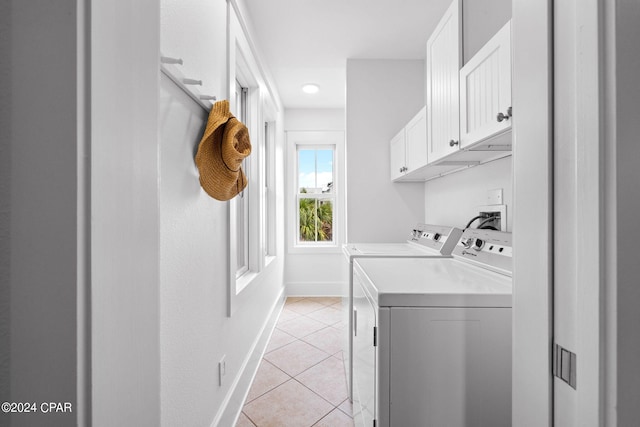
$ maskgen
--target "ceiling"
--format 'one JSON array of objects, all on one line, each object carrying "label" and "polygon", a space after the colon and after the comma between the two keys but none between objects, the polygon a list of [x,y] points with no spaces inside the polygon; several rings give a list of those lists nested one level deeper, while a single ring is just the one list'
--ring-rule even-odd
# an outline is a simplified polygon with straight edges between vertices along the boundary
[{"label": "ceiling", "polygon": [[[345,108],[346,62],[348,58],[367,59],[424,59],[426,40],[452,0],[244,0],[254,32],[253,37],[263,60],[270,71],[285,108]],[[301,86],[306,83],[317,83],[320,87],[319,93],[313,95],[302,93]]]}]

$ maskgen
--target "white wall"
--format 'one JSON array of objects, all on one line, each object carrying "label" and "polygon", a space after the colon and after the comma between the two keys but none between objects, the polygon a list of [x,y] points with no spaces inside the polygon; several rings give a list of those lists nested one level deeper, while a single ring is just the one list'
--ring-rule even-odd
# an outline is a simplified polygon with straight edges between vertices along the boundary
[{"label": "white wall", "polygon": [[[347,282],[347,273],[341,253],[317,253],[311,254],[287,253],[286,258],[284,278],[288,295],[340,295],[342,286]],[[341,109],[285,109],[284,126],[286,131],[345,131],[345,111]]]},{"label": "white wall", "polygon": [[91,136],[92,292],[92,425],[96,427],[119,425],[156,426],[160,424],[160,245],[158,116],[159,78],[159,36],[160,6],[155,0],[130,0],[114,4],[107,2],[91,2],[91,70]]},{"label": "white wall", "polygon": [[[160,271],[161,301],[162,425],[210,425],[223,406],[232,386],[261,331],[282,289],[283,250],[282,239],[278,239],[277,257],[258,278],[259,282],[252,285],[252,296],[244,300],[245,304],[236,310],[231,318],[227,318],[228,267],[227,230],[229,226],[228,202],[220,202],[211,198],[201,189],[198,179],[198,172],[193,159],[207,116],[204,111],[167,79],[161,79],[160,114],[162,118],[160,131],[161,185],[160,211],[161,215],[161,267]],[[226,354],[227,373],[223,387],[218,386],[217,363]],[[283,216],[281,200],[278,206],[278,215]],[[283,225],[280,221],[277,229],[280,236]],[[283,178],[279,175],[278,181],[282,186]]]},{"label": "white wall", "polygon": [[391,183],[389,168],[389,142],[424,105],[424,62],[417,60],[383,60],[349,59],[347,65],[346,128],[347,170],[347,242],[401,242],[406,240],[407,229],[424,220],[424,191],[422,183]]},{"label": "white wall", "polygon": [[285,131],[345,131],[345,113],[344,109],[310,109],[286,109],[284,118],[285,122]]},{"label": "white wall", "polygon": [[[252,374],[251,360],[255,346],[272,311],[283,290],[284,248],[283,130],[281,113],[277,116],[275,165],[277,189],[276,257],[242,293],[250,293],[235,301],[242,304],[227,318],[227,302],[230,283],[229,271],[228,232],[230,226],[228,203],[211,199],[200,187],[194,158],[208,114],[179,89],[164,75],[160,83],[160,260],[161,380],[162,426],[192,426],[229,425],[242,404],[243,393],[234,393],[236,383],[245,384]],[[176,0],[162,0],[162,53],[183,57],[186,67],[189,58],[201,58],[200,69],[194,66],[193,76],[212,83],[205,89],[223,99],[228,90],[226,79],[226,45],[227,1],[221,0],[186,5]],[[225,355],[227,373],[222,386],[218,386],[218,362]],[[187,37],[181,32],[195,22]]]},{"label": "white wall", "polygon": [[485,44],[511,19],[512,11],[511,0],[463,0],[462,10],[463,26],[463,64],[466,64],[480,49]]},{"label": "white wall", "polygon": [[[503,192],[503,202],[507,207],[507,231],[511,231],[513,220],[512,161],[511,156],[425,182],[424,187],[425,209],[425,223],[440,224],[463,228],[469,220],[478,214],[478,206],[487,205],[487,190],[502,188]],[[477,221],[471,226],[478,226]]]},{"label": "white wall", "polygon": [[34,5],[30,2],[1,2],[0,15],[0,150],[0,314],[0,401],[29,402],[39,402],[64,401],[72,403],[75,412],[62,414],[0,414],[0,425],[23,426],[45,425],[52,426],[75,426],[82,410],[78,405],[77,387],[78,371],[78,287],[86,285],[78,275],[81,232],[78,216],[80,193],[78,158],[84,140],[79,128],[82,86],[78,84],[77,75],[82,62],[77,45],[82,36],[76,32],[80,13],[77,1],[64,1]]},{"label": "white wall", "polygon": [[184,77],[202,80],[202,86],[197,89],[205,94],[214,95],[221,99],[227,96],[226,82],[227,70],[226,52],[227,46],[227,1],[193,0],[189,1],[161,0],[160,40],[161,52],[164,56],[183,59],[184,65],[178,66]]}]

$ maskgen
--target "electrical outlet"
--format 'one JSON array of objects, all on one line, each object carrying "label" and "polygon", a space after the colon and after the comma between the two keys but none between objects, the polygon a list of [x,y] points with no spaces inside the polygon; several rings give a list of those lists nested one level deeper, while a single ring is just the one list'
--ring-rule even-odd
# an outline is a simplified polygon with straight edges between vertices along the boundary
[{"label": "electrical outlet", "polygon": [[223,386],[223,378],[225,377],[226,373],[226,355],[223,355],[219,362],[218,368],[219,378],[219,386]]},{"label": "electrical outlet", "polygon": [[483,224],[483,226],[491,226],[495,228],[500,231],[506,231],[507,218],[506,213],[506,205],[490,205],[486,206],[479,206],[478,209],[479,215],[483,215],[484,218],[478,220],[478,224],[483,222],[490,217],[494,217],[493,221],[488,221]]}]

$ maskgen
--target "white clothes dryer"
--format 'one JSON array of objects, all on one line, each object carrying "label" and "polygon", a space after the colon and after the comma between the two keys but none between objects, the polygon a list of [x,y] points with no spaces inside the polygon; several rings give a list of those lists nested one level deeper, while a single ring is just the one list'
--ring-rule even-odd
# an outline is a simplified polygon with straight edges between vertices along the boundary
[{"label": "white clothes dryer", "polygon": [[350,243],[343,245],[343,252],[348,265],[348,286],[343,292],[343,306],[344,318],[349,332],[345,335],[344,350],[344,360],[350,399],[353,399],[353,378],[352,374],[353,358],[353,320],[354,316],[353,307],[353,264],[354,260],[367,258],[371,259],[392,258],[450,258],[454,247],[462,234],[462,230],[454,227],[418,223],[410,232],[406,242],[402,243]]},{"label": "white clothes dryer", "polygon": [[354,263],[354,291],[353,364],[354,386],[353,412],[356,426],[371,427],[405,426],[438,427],[510,426],[511,420],[511,315],[512,293],[511,268],[512,253],[511,234],[488,230],[468,229],[463,234],[449,259],[357,259]]}]

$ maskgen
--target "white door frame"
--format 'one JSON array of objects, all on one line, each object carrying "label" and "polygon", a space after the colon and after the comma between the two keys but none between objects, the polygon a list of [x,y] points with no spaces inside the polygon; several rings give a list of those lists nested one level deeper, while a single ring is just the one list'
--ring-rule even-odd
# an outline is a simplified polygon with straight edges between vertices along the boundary
[{"label": "white door frame", "polygon": [[514,209],[513,235],[514,251],[513,280],[513,427],[542,427],[551,425],[552,419],[551,345],[552,341],[552,167],[552,1],[513,0],[512,19],[513,36],[512,43],[513,79],[512,88],[513,110],[513,173]]}]

